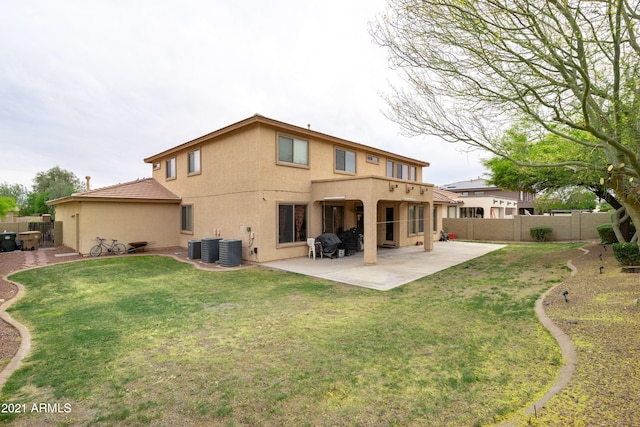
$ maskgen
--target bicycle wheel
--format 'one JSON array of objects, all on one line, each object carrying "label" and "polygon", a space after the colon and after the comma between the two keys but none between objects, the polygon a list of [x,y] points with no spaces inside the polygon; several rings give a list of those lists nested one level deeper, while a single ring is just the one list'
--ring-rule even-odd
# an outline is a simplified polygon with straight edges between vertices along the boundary
[{"label": "bicycle wheel", "polygon": [[126,252],[126,248],[124,244],[120,243],[118,243],[114,245],[112,249],[112,252],[117,255],[121,255],[125,253]]},{"label": "bicycle wheel", "polygon": [[93,257],[97,257],[101,255],[102,251],[102,247],[101,245],[97,245],[93,247],[92,247],[90,251],[90,255]]}]

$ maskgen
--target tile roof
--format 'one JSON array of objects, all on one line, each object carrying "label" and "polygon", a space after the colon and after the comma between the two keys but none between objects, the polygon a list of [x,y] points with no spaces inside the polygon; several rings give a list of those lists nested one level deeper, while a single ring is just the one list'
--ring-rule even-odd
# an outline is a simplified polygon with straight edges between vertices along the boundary
[{"label": "tile roof", "polygon": [[49,201],[48,204],[54,205],[71,201],[93,200],[94,201],[118,201],[141,202],[154,202],[179,203],[182,199],[170,191],[163,186],[153,178],[148,178],[96,189]]},{"label": "tile roof", "polygon": [[474,179],[452,183],[441,186],[442,189],[447,190],[454,191],[458,191],[476,189],[498,188],[487,184],[485,179],[481,178]]},{"label": "tile roof", "polygon": [[440,189],[434,189],[433,197],[434,203],[447,204],[459,204],[464,201],[459,199],[459,195],[456,193]]}]

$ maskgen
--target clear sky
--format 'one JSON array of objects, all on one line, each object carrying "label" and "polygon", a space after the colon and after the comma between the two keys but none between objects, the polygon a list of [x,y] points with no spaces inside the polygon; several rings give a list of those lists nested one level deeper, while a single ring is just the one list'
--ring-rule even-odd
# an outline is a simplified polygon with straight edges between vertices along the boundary
[{"label": "clear sky", "polygon": [[369,33],[369,23],[384,12],[385,0],[327,0],[320,2],[293,0],[255,1],[207,0],[56,0],[0,0],[0,181],[31,186],[35,174],[57,165],[81,177],[92,176],[92,189],[151,176],[151,165],[143,163],[144,158],[258,113],[264,116],[339,137],[430,162],[423,175],[425,181],[439,185],[475,178],[485,173],[478,160],[486,154],[467,151],[467,145],[446,143],[433,137],[403,137],[400,128],[381,113],[387,108],[380,94],[388,90],[390,82],[398,81],[396,71],[389,69],[386,50],[374,44]]}]

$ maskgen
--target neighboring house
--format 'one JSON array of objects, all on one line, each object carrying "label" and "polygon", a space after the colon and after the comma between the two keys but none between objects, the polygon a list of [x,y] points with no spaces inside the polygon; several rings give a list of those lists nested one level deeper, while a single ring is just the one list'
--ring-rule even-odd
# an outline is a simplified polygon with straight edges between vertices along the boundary
[{"label": "neighboring house", "polygon": [[467,217],[480,218],[510,218],[518,214],[533,214],[533,203],[536,195],[530,193],[514,191],[505,191],[495,186],[491,186],[487,184],[485,179],[479,178],[471,180],[462,181],[442,186],[441,189],[457,194],[464,203],[456,208],[454,216],[454,209],[450,208],[447,217],[450,218],[463,218]]},{"label": "neighboring house", "polygon": [[464,203],[463,202],[458,194],[448,191],[436,188],[434,191],[434,213],[433,228],[434,232],[439,233],[442,228],[443,218],[455,218],[458,206]]},{"label": "neighboring house", "polygon": [[[375,264],[378,246],[398,247],[423,243],[425,251],[432,250],[434,237],[432,218],[434,185],[422,183],[422,170],[428,163],[264,117],[256,115],[149,157],[143,160],[152,165],[153,180],[148,180],[154,188],[161,187],[166,191],[165,198],[149,201],[144,210],[150,216],[135,226],[135,237],[129,237],[124,231],[116,232],[116,221],[122,227],[135,217],[128,211],[136,197],[118,202],[112,209],[110,224],[104,215],[93,219],[92,233],[117,238],[122,241],[151,240],[154,233],[165,233],[167,245],[187,247],[189,241],[210,237],[242,240],[243,259],[262,262],[307,255],[307,238],[316,237],[324,232],[337,233],[354,228],[364,236],[364,261],[368,264]],[[80,203],[85,204],[99,189],[51,202],[68,222]],[[76,237],[80,242],[81,252],[86,253],[85,236]],[[166,207],[166,214],[155,214],[155,208]],[[98,232],[100,226],[108,227],[112,232]],[[105,208],[96,203],[95,214]],[[83,211],[80,218],[91,218]]]}]

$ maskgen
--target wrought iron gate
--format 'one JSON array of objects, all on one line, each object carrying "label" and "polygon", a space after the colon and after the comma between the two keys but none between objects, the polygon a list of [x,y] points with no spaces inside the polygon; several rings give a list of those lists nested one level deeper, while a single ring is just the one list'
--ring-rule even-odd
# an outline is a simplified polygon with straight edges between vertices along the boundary
[{"label": "wrought iron gate", "polygon": [[51,221],[52,222],[28,222],[28,231],[38,231],[41,233],[40,238],[39,247],[43,248],[47,248],[54,247],[54,238],[55,234],[54,232],[55,222]]}]

